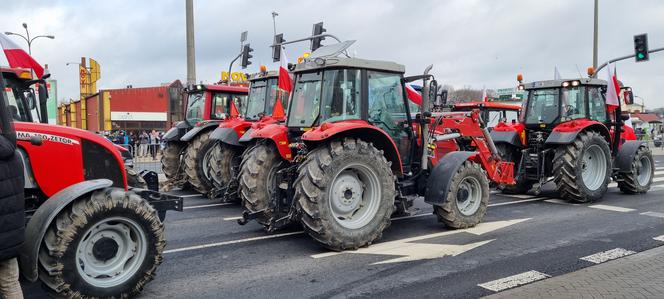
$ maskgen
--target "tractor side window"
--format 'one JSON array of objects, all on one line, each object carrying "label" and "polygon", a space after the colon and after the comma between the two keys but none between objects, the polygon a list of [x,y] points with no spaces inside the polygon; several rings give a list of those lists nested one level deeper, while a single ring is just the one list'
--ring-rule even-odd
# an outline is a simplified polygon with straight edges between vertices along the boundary
[{"label": "tractor side window", "polygon": [[570,88],[564,88],[562,91],[562,112],[563,120],[570,120],[582,118],[586,118],[586,107],[584,99],[584,91],[582,87],[574,87]]},{"label": "tractor side window", "polygon": [[557,119],[560,110],[559,107],[559,94],[560,90],[556,88],[551,89],[545,89],[533,90],[529,92],[529,99],[527,102],[526,116],[525,123],[530,124],[537,124],[539,123],[550,124]]},{"label": "tractor side window", "polygon": [[296,80],[289,106],[289,110],[287,124],[290,127],[308,127],[312,126],[318,117],[320,108],[321,83],[322,75],[321,71],[314,73],[307,73],[299,74]]},{"label": "tractor side window", "polygon": [[604,98],[600,92],[599,88],[595,87],[588,87],[589,106],[590,114],[590,119],[601,122],[607,122],[607,116],[605,102]]},{"label": "tractor side window", "polygon": [[387,133],[393,139],[399,150],[403,163],[408,164],[408,160],[411,144],[409,130],[412,130],[408,124],[408,118],[406,114],[406,103],[404,100],[403,87],[401,83],[401,78],[398,74],[368,71],[368,103],[369,107],[368,112],[369,122],[377,126]]},{"label": "tractor side window", "polygon": [[221,119],[224,117],[226,104],[228,103],[228,94],[218,93],[213,94],[212,103],[211,119]]},{"label": "tractor side window", "polygon": [[322,120],[326,122],[334,122],[352,119],[360,119],[361,89],[361,76],[360,70],[350,69],[344,69],[340,70],[332,70],[324,72],[323,85],[323,109]]},{"label": "tractor side window", "polygon": [[189,94],[186,112],[186,119],[190,124],[194,124],[198,122],[203,120],[204,108],[205,100],[205,96],[203,92],[193,93]]}]

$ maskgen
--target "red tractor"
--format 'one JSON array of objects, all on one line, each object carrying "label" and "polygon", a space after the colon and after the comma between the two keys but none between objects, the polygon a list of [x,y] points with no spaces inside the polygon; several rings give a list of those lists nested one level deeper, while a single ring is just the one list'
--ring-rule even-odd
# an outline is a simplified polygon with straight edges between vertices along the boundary
[{"label": "red tractor", "polygon": [[[3,91],[0,95],[0,119],[4,135],[17,139],[17,154],[22,163],[25,178],[26,238],[19,261],[22,275],[32,282],[40,279],[46,289],[56,295],[66,297],[127,297],[137,295],[146,283],[153,279],[157,266],[161,263],[165,241],[163,220],[168,209],[182,211],[182,199],[148,190],[131,188],[127,184],[126,170],[120,151],[109,141],[88,131],[47,124],[45,78],[32,80],[30,71],[18,69],[2,69],[0,79]],[[33,114],[39,120],[44,123],[33,123]],[[38,83],[37,95],[32,87]]]},{"label": "red tractor", "polygon": [[178,123],[163,136],[165,146],[161,160],[163,172],[169,181],[166,188],[182,187],[186,182],[199,193],[208,194],[213,187],[213,182],[207,166],[211,158],[215,142],[210,139],[210,134],[223,122],[238,117],[238,113],[246,101],[248,88],[240,84],[216,84],[208,85],[200,84],[186,87],[187,99],[184,121]]},{"label": "red tractor", "polygon": [[[644,193],[649,190],[653,178],[654,166],[652,155],[646,141],[637,141],[633,134],[627,134],[624,122],[628,116],[622,114],[619,106],[613,109],[605,103],[606,81],[593,78],[587,78],[543,81],[521,84],[522,75],[518,75],[519,88],[528,91],[528,96],[524,103],[519,123],[508,125],[497,125],[491,133],[492,137],[504,159],[514,162],[516,166],[516,185],[503,187],[503,192],[523,193],[535,186],[538,192],[546,182],[553,181],[556,185],[562,198],[578,202],[588,202],[599,199],[606,193],[610,178],[614,179],[622,192],[630,194]],[[633,102],[630,88],[624,87],[624,98],[627,103]]]},{"label": "red tractor", "polygon": [[[501,161],[486,129],[482,127],[479,111],[445,113],[432,119],[429,106],[431,94],[436,94],[436,85],[427,69],[423,75],[403,78],[405,66],[394,63],[336,56],[344,50],[332,51],[322,48],[319,55],[315,52],[303,62],[294,66],[295,84],[290,100],[286,125],[272,124],[256,127],[243,141],[254,144],[243,158],[240,175],[240,193],[246,210],[240,224],[255,218],[270,231],[294,222],[301,223],[308,234],[321,244],[333,250],[351,249],[369,245],[380,237],[395,209],[407,209],[418,196],[425,196],[425,201],[434,205],[434,213],[450,228],[472,227],[483,219],[489,198],[489,180],[504,184],[513,184],[513,163]],[[423,79],[423,98],[419,113],[412,117],[406,92],[406,83]],[[456,151],[438,159],[431,145],[453,139],[468,141],[473,151]]]},{"label": "red tractor", "polygon": [[259,124],[263,125],[281,122],[285,121],[285,113],[284,109],[289,94],[278,88],[278,72],[267,72],[262,65],[262,71],[249,77],[250,84],[248,97],[244,108],[241,112],[242,117],[234,118],[221,122],[217,128],[210,134],[210,139],[217,142],[208,165],[210,177],[215,185],[210,198],[222,197],[223,201],[234,201],[238,198],[237,193],[239,167],[243,154],[246,149],[245,145],[239,142],[242,136],[249,131],[252,126]]}]

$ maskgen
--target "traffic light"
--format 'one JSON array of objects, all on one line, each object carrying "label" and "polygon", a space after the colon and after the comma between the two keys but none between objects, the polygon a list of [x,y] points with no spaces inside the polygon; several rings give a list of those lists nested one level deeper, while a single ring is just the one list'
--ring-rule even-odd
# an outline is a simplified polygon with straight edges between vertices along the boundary
[{"label": "traffic light", "polygon": [[641,34],[634,36],[634,38],[635,58],[636,62],[647,61],[649,60],[648,45],[648,43],[647,34]]},{"label": "traffic light", "polygon": [[[323,22],[319,22],[321,23],[315,23],[313,27],[312,36],[315,36],[323,34],[326,30],[323,26]],[[321,42],[326,38],[324,37],[316,37],[311,40],[311,50],[312,52],[321,47]]]},{"label": "traffic light", "polygon": [[279,35],[275,35],[274,40],[273,47],[272,52],[273,62],[276,62],[280,60],[281,49],[281,45],[284,41],[283,36],[283,34],[277,34]]},{"label": "traffic light", "polygon": [[254,57],[250,53],[254,51],[250,46],[250,44],[247,44],[243,46],[241,57],[241,65],[243,69],[246,69],[248,65],[252,64],[251,63],[250,58]]}]

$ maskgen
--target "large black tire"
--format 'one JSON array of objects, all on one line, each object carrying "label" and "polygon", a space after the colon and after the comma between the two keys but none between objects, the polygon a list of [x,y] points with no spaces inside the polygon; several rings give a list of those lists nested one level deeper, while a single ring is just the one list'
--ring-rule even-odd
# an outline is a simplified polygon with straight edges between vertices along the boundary
[{"label": "large black tire", "polygon": [[[299,175],[295,182],[295,198],[305,231],[317,241],[327,248],[337,251],[357,248],[369,245],[380,238],[384,229],[390,225],[390,218],[395,207],[395,177],[383,153],[371,144],[360,139],[347,138],[342,141],[337,140],[322,145],[310,152],[305,161],[298,169]],[[343,196],[330,197],[336,191]],[[340,216],[341,210],[345,208],[346,216]],[[359,181],[363,187],[357,189]],[[357,216],[360,219],[351,219]]]},{"label": "large black tire", "polygon": [[265,226],[269,225],[272,214],[270,210],[266,210],[270,205],[270,201],[273,193],[277,187],[275,174],[285,164],[274,145],[270,143],[261,143],[247,150],[243,157],[240,170],[239,187],[239,193],[242,200],[242,204],[245,210],[252,213],[265,210],[256,220],[261,224]]},{"label": "large black tire", "polygon": [[161,162],[162,166],[162,171],[168,180],[167,185],[167,190],[175,187],[182,187],[184,174],[184,170],[181,166],[181,155],[183,150],[186,146],[186,144],[181,142],[176,142],[170,141],[165,143],[165,146],[162,152]]},{"label": "large black tire", "polygon": [[639,194],[646,193],[650,188],[654,175],[655,166],[651,151],[647,146],[642,146],[637,151],[631,165],[631,173],[617,173],[618,188],[624,193],[629,194]]},{"label": "large black tire", "polygon": [[[501,158],[505,161],[514,163],[514,168],[515,176],[518,169],[521,158],[521,154],[518,152],[518,148],[509,145],[504,143],[500,143],[495,145]],[[517,180],[515,185],[506,185],[502,184],[498,186],[502,193],[509,194],[524,194],[528,192],[533,186],[534,182],[526,180],[523,176]]]},{"label": "large black tire", "polygon": [[237,177],[238,173],[235,173],[240,163],[237,157],[242,154],[242,148],[231,146],[223,142],[219,142],[214,147],[211,154],[211,158],[207,166],[209,168],[208,172],[214,187],[218,189],[228,187],[231,181]]},{"label": "large black tire", "polygon": [[[574,141],[567,145],[562,145],[556,148],[553,164],[554,181],[563,199],[583,203],[590,202],[602,198],[607,191],[612,169],[611,164],[611,156],[608,142],[604,138],[601,134],[593,131],[585,131],[579,133]],[[590,165],[594,163],[591,161],[598,161],[597,164],[600,169],[596,171],[590,171],[595,168]],[[596,172],[592,174],[588,173],[584,182],[583,171]],[[596,157],[584,161],[584,157],[592,157]]]},{"label": "large black tire", "polygon": [[139,188],[144,189],[148,189],[148,187],[147,183],[144,178],[139,175],[133,168],[126,168],[127,183],[129,187]]},{"label": "large black tire", "polygon": [[[107,188],[78,199],[66,209],[64,209],[50,225],[40,247],[39,258],[39,276],[45,287],[59,297],[76,298],[126,298],[133,297],[140,293],[145,285],[154,278],[157,267],[162,261],[162,254],[165,246],[164,227],[153,207],[135,193],[116,188]],[[97,272],[100,268],[95,269],[93,265],[102,261],[122,265],[116,269],[123,268],[120,275],[115,272]],[[120,258],[125,254],[131,255],[124,259]]]},{"label": "large black tire", "polygon": [[488,175],[480,165],[471,161],[465,161],[457,170],[453,176],[443,205],[441,206],[434,206],[434,214],[437,215],[439,221],[444,223],[447,227],[458,229],[472,227],[481,222],[487,210],[490,194]]},{"label": "large black tire", "polygon": [[210,130],[200,133],[191,140],[184,154],[184,171],[187,177],[187,181],[193,188],[193,189],[202,194],[207,194],[213,187],[212,181],[209,175],[207,164],[210,160],[206,160],[206,155],[209,159],[216,142],[208,138],[212,131]]}]

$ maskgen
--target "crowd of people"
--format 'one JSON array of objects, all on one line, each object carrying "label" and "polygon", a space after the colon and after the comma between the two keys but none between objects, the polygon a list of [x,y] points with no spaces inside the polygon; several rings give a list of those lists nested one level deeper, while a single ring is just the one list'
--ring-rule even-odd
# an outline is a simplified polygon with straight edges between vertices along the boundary
[{"label": "crowd of people", "polygon": [[114,143],[125,147],[130,150],[135,157],[151,157],[156,160],[163,148],[163,138],[164,132],[155,130],[149,131],[135,131],[115,130],[113,131],[107,131],[100,133],[103,136]]}]

